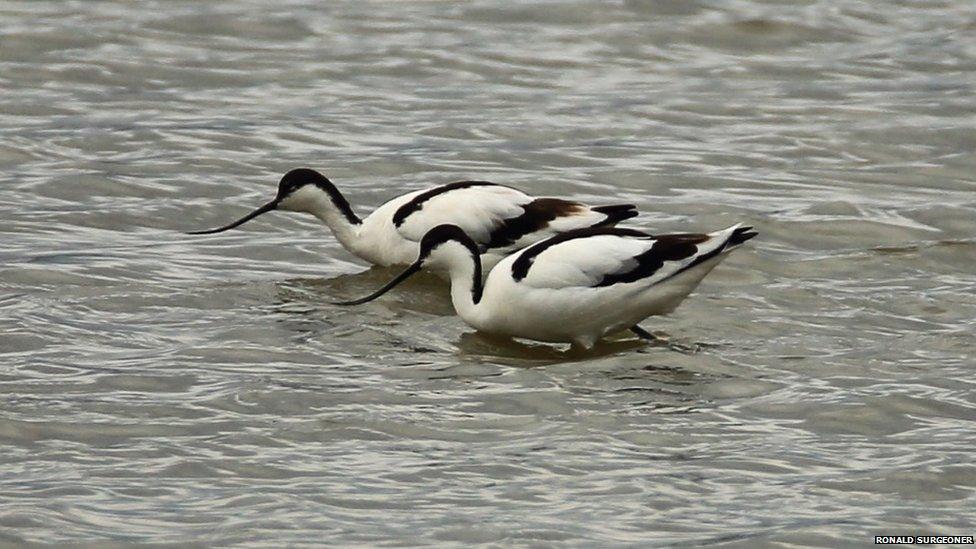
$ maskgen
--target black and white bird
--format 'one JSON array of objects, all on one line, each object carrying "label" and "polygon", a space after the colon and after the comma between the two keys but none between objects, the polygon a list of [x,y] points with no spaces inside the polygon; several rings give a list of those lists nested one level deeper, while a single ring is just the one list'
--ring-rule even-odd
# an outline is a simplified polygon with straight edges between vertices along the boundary
[{"label": "black and white bird", "polygon": [[568,342],[587,350],[604,335],[628,329],[644,337],[653,337],[636,325],[647,316],[670,313],[697,287],[701,280],[733,250],[758,234],[749,227],[738,225],[707,234],[677,234],[653,235],[633,229],[605,227],[572,230],[539,242],[502,260],[492,269],[483,283],[480,246],[457,225],[440,225],[427,232],[421,240],[419,258],[386,285],[367,297],[337,304],[355,305],[376,299],[424,267],[444,269],[449,273],[453,305],[461,318],[471,326],[486,333],[549,342]]},{"label": "black and white bird", "polygon": [[239,220],[219,228],[192,232],[188,234],[212,234],[232,229],[265,213],[276,210],[310,213],[328,226],[345,249],[370,263],[383,266],[412,264],[418,257],[420,241],[427,232],[441,224],[453,224],[464,230],[482,257],[482,264],[489,268],[511,253],[556,234],[575,229],[590,227],[608,227],[638,215],[635,206],[626,204],[591,207],[579,202],[555,198],[536,198],[510,187],[483,181],[461,181],[402,195],[385,203],[364,219],[357,217],[346,199],[330,180],[315,170],[302,168],[289,171],[280,180],[276,197]]}]

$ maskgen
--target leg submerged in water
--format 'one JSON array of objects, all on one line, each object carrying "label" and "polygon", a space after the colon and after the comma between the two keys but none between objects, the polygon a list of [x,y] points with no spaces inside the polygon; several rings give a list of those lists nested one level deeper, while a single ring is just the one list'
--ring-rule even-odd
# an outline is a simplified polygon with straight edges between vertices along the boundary
[{"label": "leg submerged in water", "polygon": [[639,338],[644,339],[649,341],[658,342],[663,341],[662,339],[654,335],[642,328],[638,325],[636,325],[632,327],[631,326],[630,331],[637,335]]}]

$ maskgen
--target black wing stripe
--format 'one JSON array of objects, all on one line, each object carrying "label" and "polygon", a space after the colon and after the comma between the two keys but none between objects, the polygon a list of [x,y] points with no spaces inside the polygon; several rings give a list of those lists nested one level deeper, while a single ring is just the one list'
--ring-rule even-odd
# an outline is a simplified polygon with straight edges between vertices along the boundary
[{"label": "black wing stripe", "polygon": [[584,211],[586,207],[580,203],[554,198],[538,198],[522,206],[524,212],[516,217],[503,220],[500,224],[491,231],[486,248],[498,248],[512,245],[526,235],[545,228],[555,219]]},{"label": "black wing stripe", "polygon": [[520,253],[512,265],[512,276],[515,281],[520,281],[527,275],[536,257],[548,248],[573,239],[602,235],[608,235],[626,237],[653,238],[651,234],[632,229],[612,227],[590,227],[564,232],[530,246]]},{"label": "black wing stripe", "polygon": [[680,269],[663,280],[657,282],[658,284],[682,273],[715,257],[729,249],[740,245],[759,234],[750,227],[741,227],[734,230],[728,240],[711,251],[694,258],[688,265]]},{"label": "black wing stripe", "polygon": [[634,257],[637,263],[630,271],[606,274],[595,287],[609,286],[614,284],[634,282],[651,276],[661,268],[666,261],[679,261],[694,256],[698,251],[697,245],[708,240],[708,235],[702,234],[672,234],[657,236],[654,243],[649,250]]},{"label": "black wing stripe", "polygon": [[592,227],[605,227],[614,225],[623,220],[638,216],[636,206],[627,204],[594,207],[590,208],[581,203],[555,198],[538,198],[522,206],[524,210],[523,214],[517,217],[505,220],[491,232],[486,249],[506,247],[518,242],[522,237],[545,228],[555,219],[585,213],[588,209],[604,215],[604,219],[592,225]]},{"label": "black wing stripe", "polygon": [[396,227],[401,226],[408,216],[422,209],[425,202],[439,195],[455,190],[479,186],[496,186],[503,187],[505,186],[485,181],[460,181],[434,188],[419,194],[403,205],[395,212],[392,219]]},{"label": "black wing stripe", "polygon": [[727,241],[710,252],[697,257],[688,265],[668,277],[671,278],[700,264],[714,257],[731,248],[738,246],[759,234],[750,226],[736,228]]},{"label": "black wing stripe", "polygon": [[[678,261],[695,256],[698,252],[698,245],[707,241],[710,237],[705,234],[674,234],[655,236],[633,229],[610,227],[591,227],[562,233],[527,248],[519,254],[512,266],[512,276],[515,281],[520,281],[526,277],[536,257],[547,249],[562,242],[578,238],[601,235],[610,235],[654,239],[654,243],[650,249],[634,258],[638,264],[628,271],[606,275],[594,286],[599,287],[620,283],[634,282],[651,276],[662,267],[665,261]],[[711,251],[696,257],[686,266],[667,278],[673,277],[749,240],[759,234],[750,227],[741,227],[734,230],[728,240]]]}]

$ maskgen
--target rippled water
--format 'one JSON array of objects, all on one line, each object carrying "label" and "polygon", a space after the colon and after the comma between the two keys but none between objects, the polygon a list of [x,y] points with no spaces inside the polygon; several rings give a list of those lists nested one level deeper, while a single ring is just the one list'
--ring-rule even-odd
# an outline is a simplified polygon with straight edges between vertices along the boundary
[{"label": "rippled water", "polygon": [[[827,546],[868,543],[874,534],[972,534],[976,515],[976,329],[976,5],[968,0],[796,2],[637,0],[619,3],[553,2],[0,2],[0,543],[101,541],[254,545],[485,543],[603,545],[781,543]],[[653,230],[712,230],[743,220],[762,234],[726,261],[674,315],[644,322],[671,342],[648,347],[623,336],[584,355],[536,344],[503,345],[480,337],[456,318],[440,282],[429,277],[361,309],[339,309],[328,301],[359,296],[386,280],[391,271],[367,271],[310,218],[275,213],[234,232],[202,238],[180,233],[225,222],[270,198],[279,175],[297,165],[322,169],[365,211],[406,190],[464,178],[490,179],[540,194],[639,204],[637,225]]]}]

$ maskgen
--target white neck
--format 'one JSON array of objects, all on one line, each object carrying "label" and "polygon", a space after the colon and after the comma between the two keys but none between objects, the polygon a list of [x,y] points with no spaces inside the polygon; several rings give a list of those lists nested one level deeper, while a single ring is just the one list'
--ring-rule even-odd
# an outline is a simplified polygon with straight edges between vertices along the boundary
[{"label": "white neck", "polygon": [[278,209],[310,213],[316,217],[329,227],[342,246],[358,256],[361,242],[359,238],[361,224],[351,222],[334,202],[327,192],[310,185],[297,190],[281,202]]},{"label": "white neck", "polygon": [[[454,307],[459,316],[467,322],[477,327],[483,308],[480,303],[482,287],[481,286],[480,259],[473,257],[468,249],[456,243],[450,243],[443,246],[456,246],[457,250],[450,250],[450,255],[445,262],[448,269],[451,283],[451,296]],[[475,284],[478,285],[478,297],[479,302],[475,303]]]},{"label": "white neck", "polygon": [[312,214],[328,226],[342,246],[348,250],[358,255],[359,233],[360,225],[351,223],[334,205],[328,196],[323,196],[323,206],[308,212]]}]

